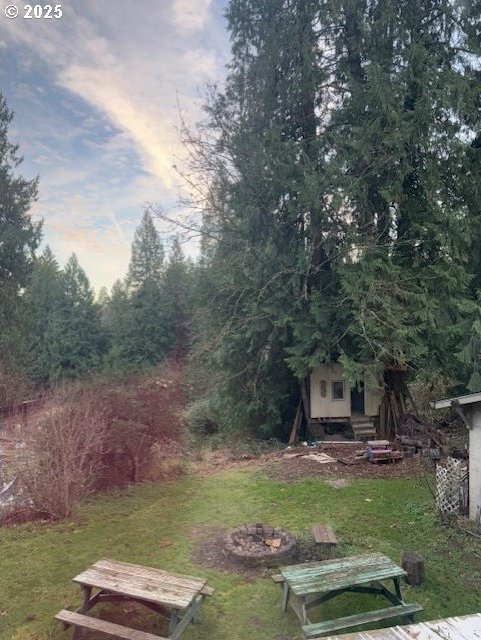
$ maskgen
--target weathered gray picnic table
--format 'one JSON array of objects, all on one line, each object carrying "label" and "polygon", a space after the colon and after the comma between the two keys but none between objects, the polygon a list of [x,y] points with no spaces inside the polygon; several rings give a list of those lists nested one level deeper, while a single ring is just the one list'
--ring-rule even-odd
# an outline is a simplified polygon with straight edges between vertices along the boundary
[{"label": "weathered gray picnic table", "polygon": [[189,624],[195,621],[200,608],[206,596],[212,595],[213,590],[206,586],[206,580],[188,576],[175,574],[154,568],[110,560],[100,560],[72,579],[81,586],[83,593],[83,603],[77,612],[63,610],[55,617],[67,626],[74,626],[76,630],[73,638],[79,638],[82,629],[89,629],[101,632],[112,637],[128,640],[159,640],[160,636],[136,630],[86,615],[97,603],[108,602],[130,601],[140,603],[169,620],[168,639],[177,640]]},{"label": "weathered gray picnic table", "polygon": [[[341,630],[400,616],[405,621],[412,622],[415,613],[422,610],[421,605],[404,603],[402,595],[401,580],[406,572],[382,554],[374,553],[284,567],[273,579],[282,586],[282,607],[284,612],[289,605],[300,619],[304,638],[314,638],[323,636]],[[311,622],[308,616],[308,609],[322,604],[346,592],[380,595],[384,597],[390,602],[391,606],[385,608],[316,623]],[[393,591],[384,584],[392,581]]]}]

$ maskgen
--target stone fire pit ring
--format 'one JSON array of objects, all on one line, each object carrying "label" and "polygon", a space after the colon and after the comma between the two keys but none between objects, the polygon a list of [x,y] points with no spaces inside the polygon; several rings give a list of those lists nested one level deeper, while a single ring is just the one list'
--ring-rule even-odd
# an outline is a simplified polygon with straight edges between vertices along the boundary
[{"label": "stone fire pit ring", "polygon": [[247,524],[228,530],[224,535],[225,550],[230,556],[244,564],[252,567],[259,566],[272,567],[289,563],[297,559],[298,551],[298,544],[294,536],[282,529],[268,526],[263,524]]}]

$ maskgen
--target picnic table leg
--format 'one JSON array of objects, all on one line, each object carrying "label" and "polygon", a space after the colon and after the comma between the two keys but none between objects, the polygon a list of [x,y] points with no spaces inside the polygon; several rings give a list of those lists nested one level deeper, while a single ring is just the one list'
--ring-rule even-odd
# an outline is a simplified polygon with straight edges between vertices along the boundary
[{"label": "picnic table leg", "polygon": [[204,598],[202,595],[198,595],[192,605],[188,608],[180,619],[178,617],[178,621],[171,633],[169,629],[169,637],[173,640],[178,640],[188,625],[193,622],[196,617],[203,602]]},{"label": "picnic table leg", "polygon": [[[394,585],[396,593],[396,595],[402,605],[403,601],[404,602],[403,600],[401,584],[401,580],[398,576],[397,578],[394,578]],[[404,616],[403,617],[403,622],[408,623],[414,623],[415,621],[415,613]]]},{"label": "picnic table leg", "polygon": [[[90,600],[92,591],[92,587],[84,585],[80,585],[83,591],[83,602],[81,607],[76,611],[81,614],[85,614],[89,612],[90,606]],[[82,631],[83,630],[76,626],[73,636],[73,640],[81,640]]]},{"label": "picnic table leg", "polygon": [[172,609],[171,611],[168,634],[170,638],[174,632],[177,625],[179,621],[178,610],[176,609]]},{"label": "picnic table leg", "polygon": [[289,586],[286,580],[283,584],[283,589],[281,605],[283,611],[286,611],[289,597]]},{"label": "picnic table leg", "polygon": [[401,578],[397,577],[393,579],[394,583],[395,592],[398,599],[399,599],[400,603],[403,603],[403,599],[401,587],[400,579]]}]

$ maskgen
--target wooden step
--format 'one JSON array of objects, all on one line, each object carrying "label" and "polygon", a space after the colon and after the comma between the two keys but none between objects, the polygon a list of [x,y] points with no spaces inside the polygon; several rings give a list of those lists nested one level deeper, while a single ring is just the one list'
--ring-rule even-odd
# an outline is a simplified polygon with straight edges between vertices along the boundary
[{"label": "wooden step", "polygon": [[417,612],[424,610],[422,606],[415,604],[405,604],[390,607],[369,612],[348,616],[334,620],[306,625],[302,627],[304,637],[312,640],[337,631],[339,630],[377,622],[390,618],[411,616]]},{"label": "wooden step", "polygon": [[66,610],[61,610],[54,618],[65,624],[102,633],[113,638],[124,640],[167,640],[160,636],[126,627],[96,618],[89,616]]}]

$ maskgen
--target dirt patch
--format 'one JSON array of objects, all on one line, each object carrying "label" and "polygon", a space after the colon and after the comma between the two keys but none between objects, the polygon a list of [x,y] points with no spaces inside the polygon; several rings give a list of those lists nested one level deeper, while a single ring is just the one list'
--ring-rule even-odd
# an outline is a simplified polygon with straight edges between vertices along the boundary
[{"label": "dirt patch", "polygon": [[197,450],[194,456],[191,455],[191,461],[190,468],[194,474],[202,476],[208,476],[219,472],[219,470],[224,470],[233,468],[244,467],[251,465],[259,465],[279,459],[281,456],[281,452],[275,452],[263,454],[259,456],[250,455],[246,454],[241,458],[228,448],[221,448],[213,450]]},{"label": "dirt patch", "polygon": [[192,560],[198,565],[227,572],[241,575],[248,580],[253,580],[266,572],[266,568],[246,566],[229,555],[225,549],[223,538],[225,534],[225,530],[217,529],[209,527],[196,527],[191,532],[191,537],[196,544],[192,557]]},{"label": "dirt patch", "polygon": [[[190,533],[194,548],[191,559],[198,565],[240,575],[248,581],[256,579],[260,576],[268,576],[276,571],[264,566],[249,566],[231,556],[225,549],[224,538],[227,530],[206,526],[193,528]],[[297,548],[295,563],[323,560],[322,551],[315,542],[311,532],[293,532],[296,538]],[[291,565],[294,562],[286,562]]]},{"label": "dirt patch", "polygon": [[340,479],[329,479],[326,481],[331,487],[336,488],[343,488],[348,487],[350,483],[347,479],[343,478],[338,478]]},{"label": "dirt patch", "polygon": [[[393,462],[373,464],[363,459],[353,464],[344,464],[339,460],[344,459],[352,460],[356,451],[365,448],[361,443],[358,447],[352,444],[324,444],[312,449],[296,451],[290,450],[284,455],[280,454],[274,459],[265,461],[264,468],[269,478],[289,482],[295,482],[303,480],[307,477],[337,477],[335,488],[341,488],[351,478],[381,479],[386,478],[409,478],[424,471],[424,463],[416,458],[406,458],[398,462]],[[334,458],[335,462],[325,464],[321,464],[314,458],[310,456],[313,452],[326,454]]]}]

